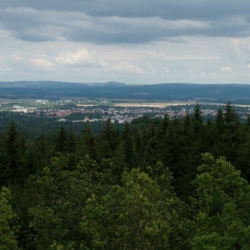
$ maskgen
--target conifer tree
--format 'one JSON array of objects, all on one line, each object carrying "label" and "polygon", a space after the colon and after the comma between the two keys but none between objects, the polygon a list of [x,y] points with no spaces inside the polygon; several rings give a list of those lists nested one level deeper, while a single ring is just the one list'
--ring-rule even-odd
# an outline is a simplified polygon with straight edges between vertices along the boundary
[{"label": "conifer tree", "polygon": [[125,148],[125,144],[124,142],[120,142],[120,144],[118,145],[114,155],[112,158],[112,164],[110,164],[109,168],[111,173],[109,174],[114,175],[110,178],[115,178],[115,180],[113,183],[117,184],[121,184],[121,181],[123,173],[128,170],[128,165],[126,159]]},{"label": "conifer tree", "polygon": [[85,155],[89,155],[90,158],[94,160],[97,160],[98,158],[98,152],[96,142],[90,126],[88,125],[86,126],[85,126],[81,134],[81,135],[77,148],[77,152],[78,158],[82,158]]},{"label": "conifer tree", "polygon": [[148,165],[154,164],[156,160],[158,157],[156,153],[157,152],[156,149],[155,130],[154,125],[155,124],[151,123],[149,128],[148,129],[143,131],[142,141],[143,145],[143,153],[142,157],[140,161],[140,166],[142,171],[145,171],[145,169],[147,166]]},{"label": "conifer tree", "polygon": [[166,197],[161,193],[157,184],[149,177],[145,173],[141,173],[135,169],[131,171],[123,174],[122,186],[115,185],[111,187],[105,195],[101,197],[94,195],[87,201],[85,213],[85,221],[81,224],[83,232],[90,235],[90,248],[103,249],[163,249],[169,246],[169,236],[171,229],[171,217],[170,213],[171,209],[166,209],[170,203],[166,201]]},{"label": "conifer tree", "polygon": [[245,121],[245,124],[250,127],[250,113],[248,113]]},{"label": "conifer tree", "polygon": [[12,250],[18,249],[17,244],[14,228],[11,225],[16,216],[14,213],[10,204],[11,196],[10,190],[4,187],[3,187],[0,193],[0,249],[3,250],[13,249]]},{"label": "conifer tree", "polygon": [[196,104],[194,108],[194,111],[191,119],[192,129],[193,129],[192,134],[195,140],[199,140],[203,134],[203,119],[201,107],[199,104]]},{"label": "conifer tree", "polygon": [[223,129],[224,125],[224,119],[223,110],[220,108],[218,108],[216,115],[215,123],[218,130],[219,131],[221,131]]},{"label": "conifer tree", "polygon": [[68,135],[64,127],[61,127],[57,134],[56,139],[56,152],[66,153],[67,147],[67,141]]},{"label": "conifer tree", "polygon": [[68,137],[67,144],[67,152],[73,154],[75,154],[76,148],[76,142],[74,133],[72,129],[71,129]]},{"label": "conifer tree", "polygon": [[192,120],[200,124],[202,124],[203,120],[201,107],[200,104],[197,103],[194,108],[193,117],[193,119]]},{"label": "conifer tree", "polygon": [[134,137],[132,136],[130,131],[130,127],[128,123],[125,124],[125,129],[122,133],[122,143],[124,146],[124,151],[125,161],[128,167],[131,169],[135,167],[138,167],[138,158],[136,152]]},{"label": "conifer tree", "polygon": [[239,155],[240,146],[241,142],[240,131],[239,117],[236,111],[234,106],[229,102],[225,104],[224,111],[224,118],[225,124],[223,141],[224,141],[223,147],[224,151],[224,156],[233,164],[237,164],[237,159]]},{"label": "conifer tree", "polygon": [[215,121],[213,128],[209,132],[211,133],[208,135],[211,141],[210,142],[210,151],[216,158],[221,156],[225,156],[224,146],[223,146],[225,143],[225,124],[223,110],[220,106],[217,110]]},{"label": "conifer tree", "polygon": [[114,130],[111,123],[111,119],[109,117],[105,124],[103,129],[101,132],[99,139],[99,147],[101,152],[100,152],[103,158],[111,158],[115,151],[115,150],[119,143],[119,130]]},{"label": "conifer tree", "polygon": [[27,171],[21,168],[23,167],[21,161],[23,148],[24,149],[21,144],[21,140],[18,134],[18,133],[15,122],[12,120],[6,133],[3,145],[3,152],[1,162],[2,164],[0,165],[1,169],[0,168],[1,184],[5,186],[8,182],[12,183],[16,183],[17,182],[22,183],[23,181],[27,176]]},{"label": "conifer tree", "polygon": [[50,160],[52,157],[54,149],[54,146],[51,139],[49,134],[45,135],[43,134],[37,139],[36,144],[36,153],[35,151],[36,156],[36,160],[37,170],[39,171],[43,168],[47,166],[50,162]]},{"label": "conifer tree", "polygon": [[170,126],[170,119],[168,115],[169,114],[165,114],[164,118],[162,120],[158,129],[156,133],[157,140],[163,138],[167,131],[169,126]]},{"label": "conifer tree", "polygon": [[187,131],[188,130],[191,123],[191,118],[189,113],[187,113],[184,120],[184,129]]},{"label": "conifer tree", "polygon": [[67,139],[66,146],[67,157],[69,158],[69,169],[73,170],[75,168],[76,164],[76,142],[74,134],[72,129],[71,128],[69,135]]},{"label": "conifer tree", "polygon": [[230,103],[232,102],[227,102],[225,106],[224,107],[224,119],[226,124],[230,124],[237,123],[239,122],[239,118],[234,106]]},{"label": "conifer tree", "polygon": [[30,227],[33,231],[34,242],[37,249],[80,249],[85,248],[85,236],[80,229],[80,225],[84,217],[84,208],[87,198],[91,196],[92,193],[99,193],[95,190],[100,190],[105,187],[100,187],[94,182],[101,183],[102,173],[97,172],[98,168],[95,162],[91,160],[87,155],[75,169],[68,171],[68,159],[65,155],[59,155],[51,159],[51,165],[44,168],[39,176],[32,176],[33,186],[33,194],[38,201],[33,203],[29,209],[30,223]]},{"label": "conifer tree", "polygon": [[196,232],[193,241],[194,250],[207,249],[248,249],[250,245],[249,209],[248,208],[250,200],[250,188],[246,181],[240,177],[240,172],[234,169],[234,167],[222,157],[216,160],[207,152],[203,157],[204,164],[198,168],[199,172],[194,183],[197,191],[196,202]]}]

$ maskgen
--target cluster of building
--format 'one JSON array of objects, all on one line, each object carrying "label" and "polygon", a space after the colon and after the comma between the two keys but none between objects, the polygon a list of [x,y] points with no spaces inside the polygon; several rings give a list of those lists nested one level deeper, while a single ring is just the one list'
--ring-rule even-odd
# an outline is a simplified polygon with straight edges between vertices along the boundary
[{"label": "cluster of building", "polygon": [[38,110],[34,107],[24,107],[16,105],[14,105],[12,109],[12,112],[27,113],[32,113],[37,111]]},{"label": "cluster of building", "polygon": [[[134,119],[147,115],[151,117],[155,117],[162,118],[167,114],[171,119],[174,117],[185,117],[187,113],[192,114],[193,110],[193,107],[189,108],[189,106],[183,107],[183,106],[172,108],[170,107],[162,109],[161,108],[137,107],[129,107],[125,108],[119,107],[111,107],[103,108],[96,106],[77,106],[72,108],[64,109],[53,109],[55,108],[39,110],[33,106],[28,108],[16,105],[14,105],[11,110],[15,112],[23,113],[38,116],[42,115],[49,117],[58,118],[58,122],[70,121],[75,123],[78,122],[91,122],[104,121],[110,118],[112,123],[130,123]],[[203,116],[215,116],[217,112],[217,109],[202,109]],[[81,119],[74,120],[68,116],[76,113],[82,115]]]}]

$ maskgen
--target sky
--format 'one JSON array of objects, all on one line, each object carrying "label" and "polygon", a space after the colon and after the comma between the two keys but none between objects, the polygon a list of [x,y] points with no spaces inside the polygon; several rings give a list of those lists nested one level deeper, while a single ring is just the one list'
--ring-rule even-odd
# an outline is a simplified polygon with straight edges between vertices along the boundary
[{"label": "sky", "polygon": [[15,81],[24,80],[31,81],[44,80],[89,83],[114,81],[135,84],[174,83],[188,82],[193,83],[250,83],[250,0],[206,0],[89,0],[0,0],[0,81]]}]

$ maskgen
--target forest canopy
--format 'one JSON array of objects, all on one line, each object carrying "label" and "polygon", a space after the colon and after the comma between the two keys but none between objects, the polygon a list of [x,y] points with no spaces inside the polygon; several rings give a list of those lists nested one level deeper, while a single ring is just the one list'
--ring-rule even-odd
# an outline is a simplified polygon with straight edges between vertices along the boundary
[{"label": "forest canopy", "polygon": [[62,127],[56,131],[55,137],[45,133],[37,135],[34,140],[22,133],[13,119],[10,123],[8,129],[0,134],[0,186],[0,249],[116,249],[172,249],[176,250],[187,249],[250,249],[250,184],[250,115],[244,122],[240,122],[239,117],[233,105],[229,102],[222,108],[218,109],[215,121],[204,121],[200,105],[196,105],[193,113],[186,115],[185,119],[174,118],[170,119],[167,115],[161,121],[147,118],[136,120],[131,124],[126,124],[124,128],[114,127],[109,118],[105,123],[100,133],[94,134],[90,126],[83,127],[79,135]]}]

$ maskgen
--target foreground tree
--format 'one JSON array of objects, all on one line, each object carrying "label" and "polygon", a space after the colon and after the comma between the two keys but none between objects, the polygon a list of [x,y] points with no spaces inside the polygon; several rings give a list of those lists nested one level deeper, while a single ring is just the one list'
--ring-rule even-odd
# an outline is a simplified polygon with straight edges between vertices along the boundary
[{"label": "foreground tree", "polygon": [[67,157],[62,155],[57,157],[52,158],[51,165],[43,169],[43,170],[39,176],[32,176],[30,181],[33,181],[34,189],[33,194],[38,201],[28,210],[31,217],[30,226],[34,232],[34,241],[37,249],[80,249],[86,240],[80,229],[80,223],[82,219],[85,203],[87,199],[94,190],[92,179],[98,179],[98,174],[95,173],[96,163],[85,156],[85,160],[78,165],[75,170],[69,170]]},{"label": "foreground tree", "polygon": [[93,249],[159,249],[168,245],[168,239],[170,230],[168,221],[170,220],[169,211],[165,207],[160,191],[156,184],[146,175],[134,169],[129,173],[123,174],[123,187],[119,186],[113,186],[105,196],[101,197],[93,196],[89,199],[87,204],[85,220],[82,224],[82,230],[90,236]]},{"label": "foreground tree", "polygon": [[58,152],[65,153],[67,150],[67,142],[68,134],[64,127],[61,127],[56,136],[56,143],[55,148],[57,153]]},{"label": "foreground tree", "polygon": [[21,184],[28,175],[28,169],[23,168],[22,162],[22,158],[24,150],[24,141],[20,138],[15,122],[12,120],[7,131],[6,132],[4,140],[2,146],[0,170],[0,181],[1,181],[0,185],[6,185],[9,183],[17,183]]},{"label": "foreground tree", "polygon": [[99,157],[96,156],[98,155],[97,150],[97,145],[93,134],[90,126],[85,126],[81,134],[78,144],[76,148],[77,154],[78,159],[83,159],[84,157],[84,155],[89,155],[90,158],[94,160],[95,160]]},{"label": "foreground tree", "polygon": [[[179,207],[177,199],[173,195],[168,192],[162,192],[156,182],[144,173],[140,173],[138,169],[133,169],[129,172],[124,172],[122,180],[122,186],[113,185],[107,193],[102,197],[94,195],[87,201],[86,210],[82,227],[83,232],[91,239],[91,249],[178,249],[182,249],[185,239],[178,239],[180,232],[184,227],[177,216]],[[170,237],[174,235],[175,240]]]},{"label": "foreground tree", "polygon": [[17,248],[17,244],[15,234],[15,230],[16,228],[12,226],[13,220],[15,220],[15,215],[12,209],[10,204],[11,194],[8,188],[3,187],[1,192],[0,195],[0,250],[18,249]]},{"label": "foreground tree", "polygon": [[250,219],[249,205],[250,203],[250,188],[247,182],[240,176],[240,172],[234,169],[234,167],[222,157],[215,161],[211,154],[205,153],[203,157],[204,164],[198,168],[199,172],[194,183],[197,191],[195,217],[196,223],[196,232],[194,238],[193,237],[194,250],[209,249],[220,249],[224,250],[231,249],[250,249],[250,225],[249,227]]}]

